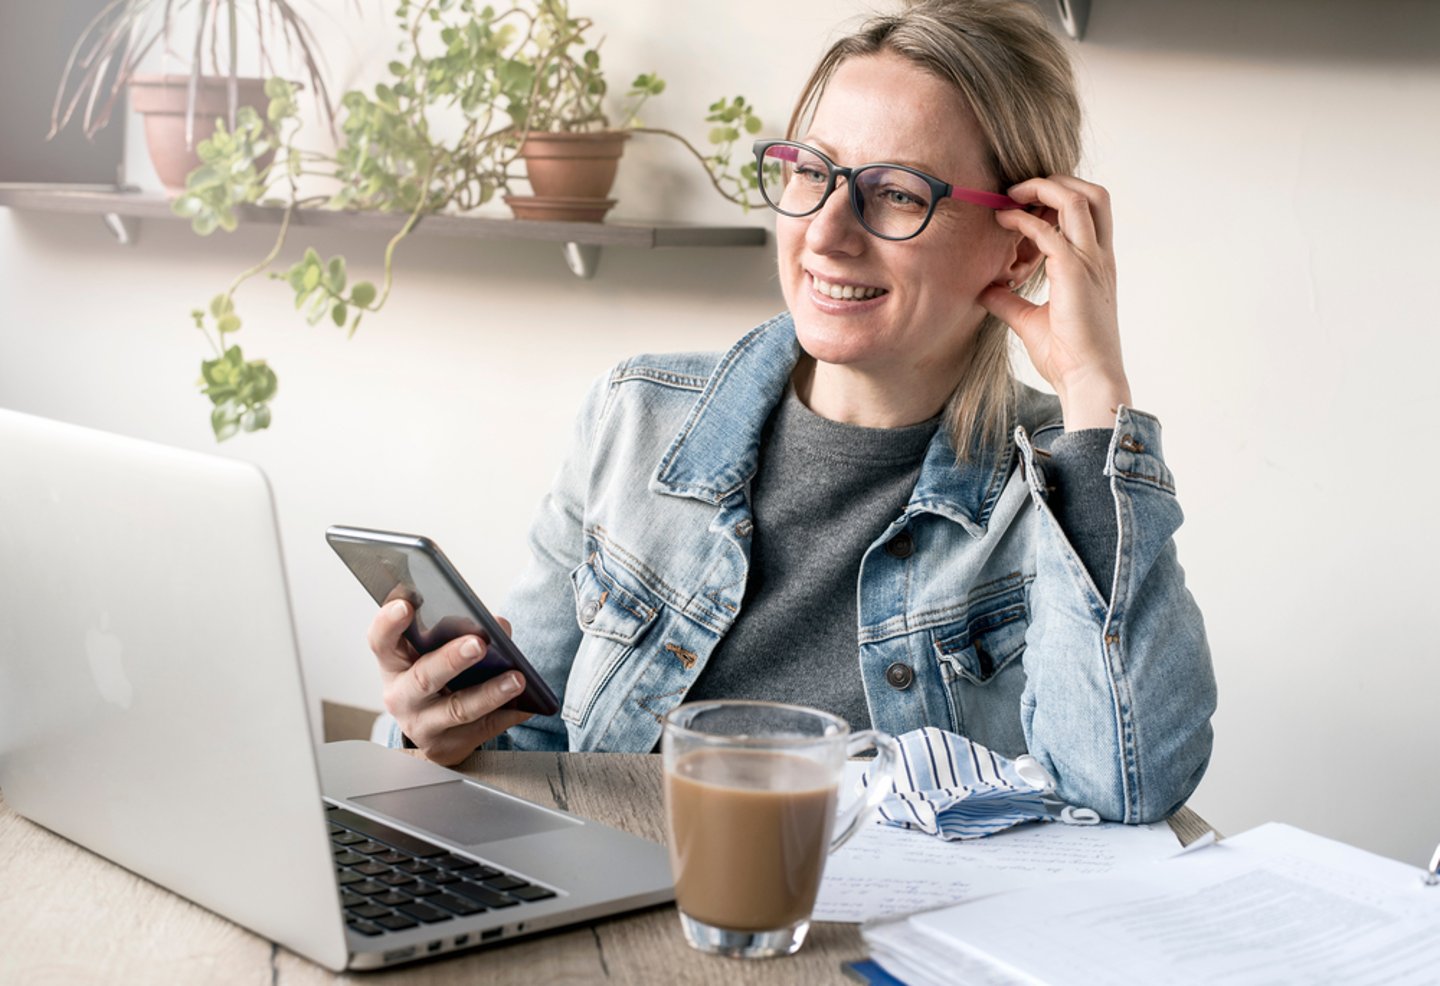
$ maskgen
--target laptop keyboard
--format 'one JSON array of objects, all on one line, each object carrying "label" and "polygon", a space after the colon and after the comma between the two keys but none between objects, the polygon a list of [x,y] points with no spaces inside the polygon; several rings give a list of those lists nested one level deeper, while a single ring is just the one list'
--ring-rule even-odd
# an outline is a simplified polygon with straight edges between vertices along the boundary
[{"label": "laptop keyboard", "polygon": [[529,882],[353,812],[327,803],[327,817],[335,857],[336,873],[348,926],[362,935],[373,936],[441,922],[555,897],[555,891]]}]

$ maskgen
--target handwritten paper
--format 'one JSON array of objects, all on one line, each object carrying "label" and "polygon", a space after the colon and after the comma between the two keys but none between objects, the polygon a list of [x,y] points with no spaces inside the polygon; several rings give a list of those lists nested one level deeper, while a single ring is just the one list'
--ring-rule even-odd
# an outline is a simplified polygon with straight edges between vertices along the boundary
[{"label": "handwritten paper", "polygon": [[[1074,826],[1057,823],[1032,823],[977,840],[947,842],[931,835],[886,825],[878,820],[863,826],[848,843],[828,859],[814,914],[816,921],[860,922],[951,904],[978,895],[1033,885],[1041,881],[1103,875],[1122,865],[1165,858],[1179,851],[1179,840],[1165,823],[1143,826],[1118,825]],[[847,764],[847,780],[857,776],[864,764]]]}]

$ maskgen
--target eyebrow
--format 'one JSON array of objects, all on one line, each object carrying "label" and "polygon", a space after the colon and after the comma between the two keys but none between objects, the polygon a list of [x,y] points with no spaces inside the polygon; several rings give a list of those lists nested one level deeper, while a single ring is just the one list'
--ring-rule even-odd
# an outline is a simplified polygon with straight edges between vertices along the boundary
[{"label": "eyebrow", "polygon": [[[902,158],[871,162],[860,162],[860,164],[883,163],[903,165],[936,177],[939,171],[925,162],[907,160]],[[831,146],[807,133],[799,141],[816,147],[833,159],[838,156]]]}]

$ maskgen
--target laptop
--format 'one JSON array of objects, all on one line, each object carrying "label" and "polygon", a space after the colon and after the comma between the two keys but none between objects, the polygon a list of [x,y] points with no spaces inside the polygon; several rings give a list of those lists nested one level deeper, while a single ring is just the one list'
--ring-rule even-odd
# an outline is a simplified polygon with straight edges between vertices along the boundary
[{"label": "laptop", "polygon": [[150,443],[0,409],[0,792],[18,814],[329,969],[370,969],[451,953],[674,899],[668,860],[663,847],[595,822],[517,798],[437,765],[364,741],[313,746],[275,514],[267,479],[255,465]]}]

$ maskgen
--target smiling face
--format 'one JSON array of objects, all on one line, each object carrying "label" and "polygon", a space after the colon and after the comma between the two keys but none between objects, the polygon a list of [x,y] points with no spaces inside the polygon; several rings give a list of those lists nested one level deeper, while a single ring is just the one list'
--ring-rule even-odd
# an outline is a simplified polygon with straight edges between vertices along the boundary
[{"label": "smiling face", "polygon": [[[780,283],[803,350],[821,363],[842,366],[899,386],[955,384],[985,311],[975,300],[984,287],[1015,277],[1018,237],[998,226],[990,209],[953,199],[940,201],[928,226],[915,239],[888,242],[866,232],[852,212],[844,179],[820,211],[804,218],[777,217],[776,235]],[[996,190],[979,125],[964,98],[948,84],[892,52],[851,58],[839,65],[819,101],[809,130],[798,139],[822,151],[842,167],[878,162],[906,164],[957,186]]]}]

